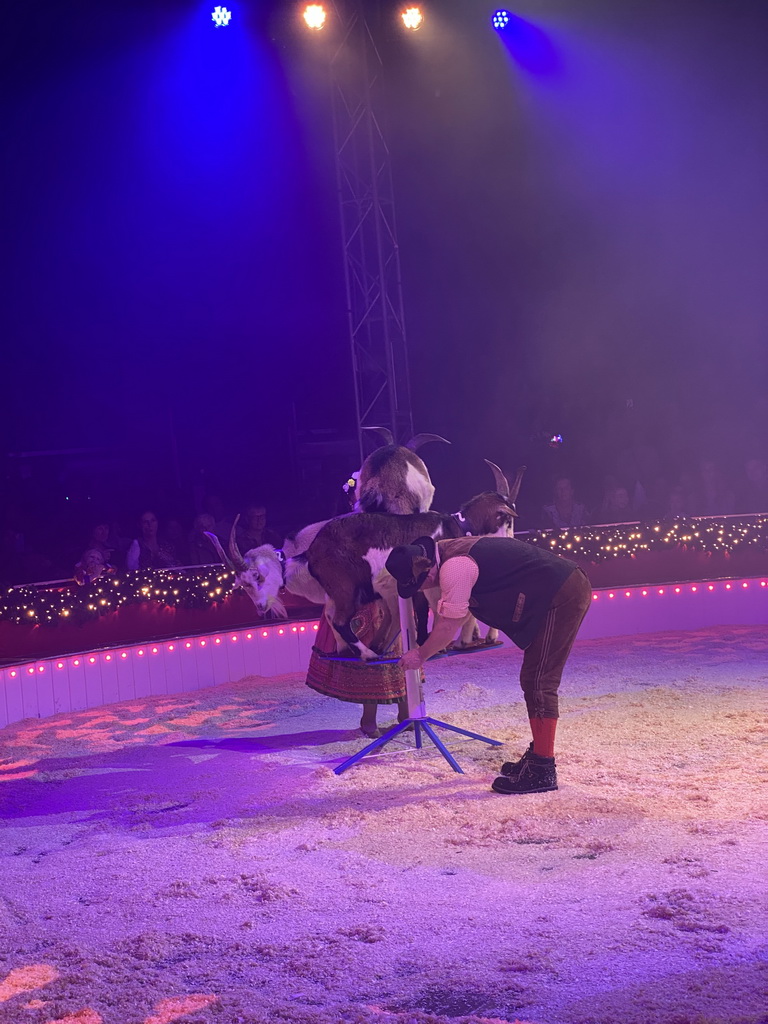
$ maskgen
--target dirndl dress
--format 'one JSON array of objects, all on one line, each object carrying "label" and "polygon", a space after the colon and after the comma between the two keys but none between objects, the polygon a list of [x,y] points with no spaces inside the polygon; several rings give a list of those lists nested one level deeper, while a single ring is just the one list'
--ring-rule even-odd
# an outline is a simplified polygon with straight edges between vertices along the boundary
[{"label": "dirndl dress", "polygon": [[[343,661],[329,660],[322,655],[336,655],[336,640],[332,629],[324,615],[320,623],[315,644],[312,649],[306,682],[309,687],[322,694],[344,701],[359,704],[363,703],[392,704],[404,699],[406,695],[405,672],[397,663],[374,664],[353,660]],[[352,628],[361,641],[368,645],[389,618],[389,613],[383,602],[375,601],[362,607],[351,623]],[[400,655],[402,648],[398,638],[393,648],[392,655]]]}]

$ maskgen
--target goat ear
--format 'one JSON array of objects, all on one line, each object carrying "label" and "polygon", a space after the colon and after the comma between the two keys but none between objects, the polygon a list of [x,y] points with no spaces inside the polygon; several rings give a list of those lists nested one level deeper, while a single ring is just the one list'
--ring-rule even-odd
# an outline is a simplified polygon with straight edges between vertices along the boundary
[{"label": "goat ear", "polygon": [[417,576],[421,573],[429,570],[432,566],[434,564],[432,560],[424,556],[418,556],[413,559],[413,568],[414,576]]},{"label": "goat ear", "polygon": [[509,516],[518,517],[518,514],[514,508],[509,505],[503,505],[498,508],[497,512],[497,516],[500,522],[505,518]]},{"label": "goat ear", "polygon": [[451,442],[439,435],[431,433],[420,433],[413,436],[410,440],[405,443],[403,447],[415,452],[425,443],[436,441],[442,443],[451,444]]},{"label": "goat ear", "polygon": [[496,490],[504,499],[509,499],[510,495],[510,486],[501,468],[489,460],[485,459],[486,464],[490,467],[493,473],[496,485]]}]

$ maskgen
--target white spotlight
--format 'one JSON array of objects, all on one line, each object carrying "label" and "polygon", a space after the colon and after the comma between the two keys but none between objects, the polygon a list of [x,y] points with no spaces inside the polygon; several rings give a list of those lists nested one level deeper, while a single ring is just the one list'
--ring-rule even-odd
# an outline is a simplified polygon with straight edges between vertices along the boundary
[{"label": "white spotlight", "polygon": [[324,27],[327,17],[326,11],[322,5],[318,4],[308,4],[303,11],[303,18],[308,28],[315,31],[320,30]]},{"label": "white spotlight", "polygon": [[400,14],[404,25],[408,29],[414,31],[419,29],[423,22],[423,15],[419,7],[408,7]]}]

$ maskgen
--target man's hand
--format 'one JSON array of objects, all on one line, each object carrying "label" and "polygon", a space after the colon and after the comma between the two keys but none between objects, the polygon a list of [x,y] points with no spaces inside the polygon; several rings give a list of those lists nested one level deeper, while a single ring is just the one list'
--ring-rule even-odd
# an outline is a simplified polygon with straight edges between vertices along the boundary
[{"label": "man's hand", "polygon": [[424,643],[419,647],[414,648],[406,653],[400,660],[398,664],[405,669],[418,669],[429,659],[443,650],[453,638],[464,620],[447,618],[437,615],[432,631]]},{"label": "man's hand", "polygon": [[424,661],[420,649],[416,647],[405,653],[399,661],[399,666],[405,670],[415,670],[421,668]]}]

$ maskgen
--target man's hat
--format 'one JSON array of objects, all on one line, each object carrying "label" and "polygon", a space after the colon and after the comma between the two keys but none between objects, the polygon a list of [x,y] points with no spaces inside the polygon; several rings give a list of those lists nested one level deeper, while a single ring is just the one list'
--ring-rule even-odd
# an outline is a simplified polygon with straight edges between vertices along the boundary
[{"label": "man's hat", "polygon": [[433,537],[425,536],[416,539],[412,544],[398,546],[393,548],[385,564],[386,571],[397,581],[398,595],[403,598],[411,598],[420,589],[436,559],[436,545]]}]

